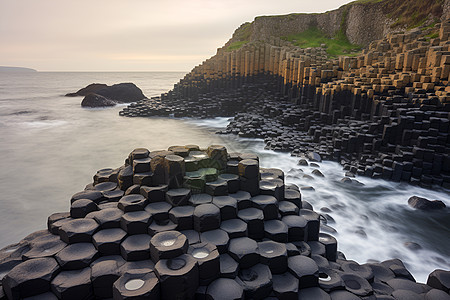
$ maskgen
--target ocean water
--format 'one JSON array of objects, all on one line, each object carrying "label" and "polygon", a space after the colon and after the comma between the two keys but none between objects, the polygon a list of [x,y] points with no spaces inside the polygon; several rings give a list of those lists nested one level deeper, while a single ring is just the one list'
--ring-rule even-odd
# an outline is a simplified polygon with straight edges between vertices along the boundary
[{"label": "ocean water", "polygon": [[[299,160],[287,154],[264,150],[264,141],[214,134],[227,125],[228,119],[218,118],[209,120],[154,118],[128,118],[117,115],[124,105],[111,108],[89,109],[80,107],[81,97],[72,98],[62,96],[94,82],[112,84],[122,82],[132,82],[142,89],[147,97],[156,96],[169,90],[185,73],[39,73],[0,73],[0,248],[18,241],[31,232],[45,228],[47,217],[54,212],[68,211],[71,195],[84,189],[98,169],[121,166],[130,151],[138,147],[145,147],[151,150],[165,149],[172,145],[197,144],[203,148],[211,144],[223,144],[231,152],[254,152],[259,155],[262,167],[276,167],[284,170],[287,182],[303,186],[312,186],[315,191],[302,191],[303,199],[311,203],[316,211],[327,210],[333,220],[327,223],[338,232],[332,234],[338,239],[338,247],[348,258],[363,264],[368,261],[401,258],[418,281],[425,282],[429,273],[436,268],[450,269],[450,220],[448,210],[441,212],[418,212],[408,207],[407,201],[410,196],[417,195],[432,199],[440,199],[450,206],[450,194],[440,190],[426,190],[412,186],[365,178],[356,178],[365,185],[348,185],[340,182],[345,173],[339,164],[332,162],[322,162],[319,169],[326,177],[309,180],[303,178],[302,174],[310,174],[313,168],[296,165]],[[420,244],[420,249],[411,250],[408,243]]]}]

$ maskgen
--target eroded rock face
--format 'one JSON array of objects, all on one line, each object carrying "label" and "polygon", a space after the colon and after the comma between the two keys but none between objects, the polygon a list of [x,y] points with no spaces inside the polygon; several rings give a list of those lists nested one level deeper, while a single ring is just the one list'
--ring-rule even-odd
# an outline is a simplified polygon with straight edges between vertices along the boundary
[{"label": "eroded rock face", "polygon": [[412,207],[416,209],[423,210],[429,210],[444,209],[446,206],[442,201],[438,200],[428,200],[428,199],[416,196],[413,196],[408,199],[408,204]]}]

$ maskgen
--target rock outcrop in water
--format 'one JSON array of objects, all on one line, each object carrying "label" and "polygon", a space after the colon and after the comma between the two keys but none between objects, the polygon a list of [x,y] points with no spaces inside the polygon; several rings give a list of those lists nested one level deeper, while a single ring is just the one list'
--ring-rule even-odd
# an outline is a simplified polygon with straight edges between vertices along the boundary
[{"label": "rock outcrop in water", "polygon": [[80,106],[89,107],[94,107],[113,106],[118,103],[126,103],[135,102],[146,98],[141,89],[138,88],[135,84],[131,83],[125,83],[115,84],[111,86],[107,86],[106,84],[101,84],[96,83],[88,85],[87,87],[81,89],[74,93],[69,93],[64,96],[70,97],[81,96],[85,96]]},{"label": "rock outcrop in water", "polygon": [[431,210],[442,209],[446,208],[446,204],[439,200],[428,200],[428,199],[416,196],[415,196],[408,198],[408,204],[412,207],[416,209],[423,210]]},{"label": "rock outcrop in water", "polygon": [[203,150],[194,145],[170,147],[167,151],[151,151],[141,148],[132,151],[121,168],[99,170],[85,190],[72,196],[70,212],[54,213],[48,219],[48,229],[35,232],[16,244],[0,250],[0,299],[23,299],[29,297],[40,299],[261,299],[269,297],[283,299],[447,299],[450,271],[436,270],[429,275],[428,284],[417,283],[400,260],[395,259],[377,263],[359,264],[345,258],[344,254],[337,251],[337,240],[329,234],[320,231],[321,223],[327,221],[302,199],[301,191],[294,185],[285,185],[282,170],[259,168],[259,157],[250,153],[228,153],[225,147],[215,145]]},{"label": "rock outcrop in water", "polygon": [[318,153],[322,158],[340,161],[346,169],[355,174],[399,182],[404,181],[427,188],[437,185],[450,190],[450,89],[448,85],[450,73],[450,51],[449,47],[450,21],[446,19],[432,27],[418,28],[405,33],[391,33],[381,40],[374,41],[358,57],[327,58],[326,49],[320,48],[301,49],[275,36],[263,42],[253,41],[232,52],[225,47],[219,49],[217,54],[196,67],[168,92],[160,97],[137,102],[122,110],[119,115],[135,117],[139,116],[168,115],[198,117],[234,116],[234,119],[223,133],[264,139],[268,149],[290,152],[294,155],[303,156],[312,151]]}]

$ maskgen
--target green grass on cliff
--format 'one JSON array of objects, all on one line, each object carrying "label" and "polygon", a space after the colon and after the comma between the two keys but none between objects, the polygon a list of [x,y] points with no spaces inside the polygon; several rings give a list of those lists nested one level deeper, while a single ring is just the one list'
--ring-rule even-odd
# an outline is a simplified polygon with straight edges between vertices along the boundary
[{"label": "green grass on cliff", "polygon": [[245,44],[249,42],[251,34],[252,26],[251,28],[251,23],[245,23],[239,27],[236,31],[233,37],[234,41],[228,46],[227,51],[231,51],[236,50],[240,48]]},{"label": "green grass on cliff", "polygon": [[346,56],[354,55],[360,51],[361,47],[357,45],[350,43],[345,35],[345,34],[338,33],[335,37],[331,38],[326,36],[321,30],[316,27],[312,27],[307,30],[297,34],[293,34],[286,36],[282,37],[282,39],[286,40],[297,46],[301,48],[319,47],[323,44],[327,45],[326,46],[326,51],[329,57],[336,57],[342,55],[348,55]]}]

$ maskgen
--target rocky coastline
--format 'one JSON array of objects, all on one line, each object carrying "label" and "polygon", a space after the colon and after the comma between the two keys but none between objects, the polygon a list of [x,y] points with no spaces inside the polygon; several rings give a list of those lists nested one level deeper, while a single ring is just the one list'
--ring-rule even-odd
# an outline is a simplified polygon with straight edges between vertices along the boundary
[{"label": "rocky coastline", "polygon": [[[3,278],[0,299],[262,299],[267,298],[292,299],[448,299],[450,271],[436,270],[431,273],[426,284],[417,283],[399,259],[361,264],[345,258],[344,254],[337,251],[337,239],[321,230],[326,221],[310,204],[302,199],[302,194],[297,186],[284,184],[284,173],[278,169],[259,168],[259,157],[251,153],[228,153],[225,147],[216,145],[201,150],[197,145],[174,146],[162,151],[151,151],[141,148],[132,151],[120,168],[99,170],[85,189],[70,198],[70,211],[52,214],[48,219],[48,228],[31,234],[18,243],[0,250],[0,270]],[[308,162],[319,164],[317,157],[312,155]]]},{"label": "rocky coastline", "polygon": [[362,55],[331,60],[326,57],[325,49],[317,48],[300,49],[283,44],[281,40],[274,38],[269,42],[253,45],[229,52],[219,48],[218,54],[195,68],[166,94],[134,103],[120,112],[121,116],[137,117],[162,116],[205,118],[218,117],[235,117],[222,133],[265,139],[267,149],[287,151],[296,156],[304,156],[308,152],[317,152],[322,158],[339,161],[346,170],[358,175],[395,181],[403,181],[426,188],[440,187],[450,190],[450,90],[448,86],[450,71],[450,58],[449,45],[450,21],[446,20],[438,25],[440,37],[430,40],[425,39],[427,31],[415,30],[405,33],[389,34],[386,38],[372,42]]}]

